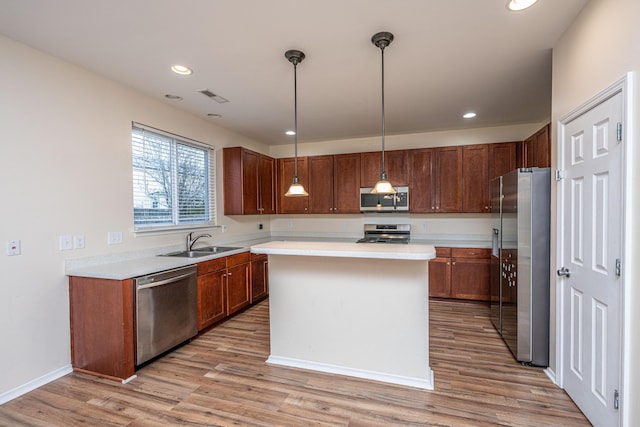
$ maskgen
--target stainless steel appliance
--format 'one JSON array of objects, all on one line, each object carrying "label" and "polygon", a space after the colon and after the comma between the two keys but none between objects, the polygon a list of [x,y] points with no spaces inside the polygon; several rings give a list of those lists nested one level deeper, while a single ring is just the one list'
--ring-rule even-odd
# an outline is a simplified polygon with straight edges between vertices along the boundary
[{"label": "stainless steel appliance", "polygon": [[364,237],[356,242],[358,243],[394,243],[407,244],[410,240],[410,224],[364,224]]},{"label": "stainless steel appliance", "polygon": [[372,188],[360,188],[360,212],[405,212],[409,210],[409,194],[408,187],[404,186],[395,187],[397,192],[396,194],[372,194],[371,192]]},{"label": "stainless steel appliance", "polygon": [[188,340],[197,334],[197,267],[189,266],[140,277],[134,279],[134,284],[136,295],[136,365],[139,365]]},{"label": "stainless steel appliance", "polygon": [[492,208],[493,222],[492,229],[493,243],[492,247],[491,318],[494,325],[513,354],[518,361],[538,366],[549,366],[549,313],[550,297],[549,293],[550,245],[550,168],[529,168],[515,170],[492,182]]}]

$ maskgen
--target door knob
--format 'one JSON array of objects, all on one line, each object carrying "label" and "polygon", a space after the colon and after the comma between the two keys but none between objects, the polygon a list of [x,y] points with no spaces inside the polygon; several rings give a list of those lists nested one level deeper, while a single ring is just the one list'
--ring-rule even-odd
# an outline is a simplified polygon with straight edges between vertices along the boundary
[{"label": "door knob", "polygon": [[570,270],[565,267],[560,268],[562,269],[557,270],[557,275],[560,276],[566,276],[568,279],[570,276]]}]

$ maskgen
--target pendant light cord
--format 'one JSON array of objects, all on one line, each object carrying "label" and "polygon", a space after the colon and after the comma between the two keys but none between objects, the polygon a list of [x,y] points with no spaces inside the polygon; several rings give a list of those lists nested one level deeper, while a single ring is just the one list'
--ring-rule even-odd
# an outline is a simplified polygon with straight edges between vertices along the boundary
[{"label": "pendant light cord", "polygon": [[295,133],[294,138],[294,178],[297,183],[298,177],[298,170],[297,159],[298,155],[297,146],[298,137],[297,114],[297,63],[298,62],[294,61],[294,129]]},{"label": "pendant light cord", "polygon": [[386,180],[385,163],[385,107],[384,84],[384,46],[381,49],[381,58],[382,70],[381,77],[382,75],[381,91],[382,113],[382,149],[381,178]]}]

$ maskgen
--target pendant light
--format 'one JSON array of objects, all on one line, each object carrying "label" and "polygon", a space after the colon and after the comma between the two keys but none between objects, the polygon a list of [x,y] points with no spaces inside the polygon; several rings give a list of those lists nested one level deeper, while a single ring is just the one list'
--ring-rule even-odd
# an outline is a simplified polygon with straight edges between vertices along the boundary
[{"label": "pendant light", "polygon": [[381,76],[382,86],[381,94],[382,116],[382,140],[381,167],[380,180],[376,183],[371,192],[374,194],[394,194],[397,192],[389,181],[388,181],[385,169],[385,159],[384,146],[385,130],[384,85],[384,49],[392,42],[394,37],[392,33],[388,32],[378,32],[372,36],[371,41],[376,47],[380,48],[381,54],[382,73]]},{"label": "pendant light", "polygon": [[285,58],[294,65],[294,70],[294,148],[295,152],[294,163],[294,175],[292,183],[285,195],[287,197],[300,197],[309,196],[303,185],[299,182],[297,162],[297,142],[298,138],[297,119],[297,65],[305,58],[305,54],[298,50],[289,50],[285,52]]}]

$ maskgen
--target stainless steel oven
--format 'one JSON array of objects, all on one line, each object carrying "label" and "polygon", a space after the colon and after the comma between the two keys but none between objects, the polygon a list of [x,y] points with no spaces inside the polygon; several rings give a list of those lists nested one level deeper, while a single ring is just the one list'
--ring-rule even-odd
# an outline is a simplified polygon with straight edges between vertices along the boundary
[{"label": "stainless steel oven", "polygon": [[372,188],[360,188],[360,212],[400,212],[409,210],[409,194],[408,187],[404,186],[398,186],[396,188],[397,194],[372,194],[371,192]]},{"label": "stainless steel oven", "polygon": [[134,279],[134,284],[136,295],[136,366],[141,364],[188,340],[197,334],[197,267],[189,266],[140,277]]}]

